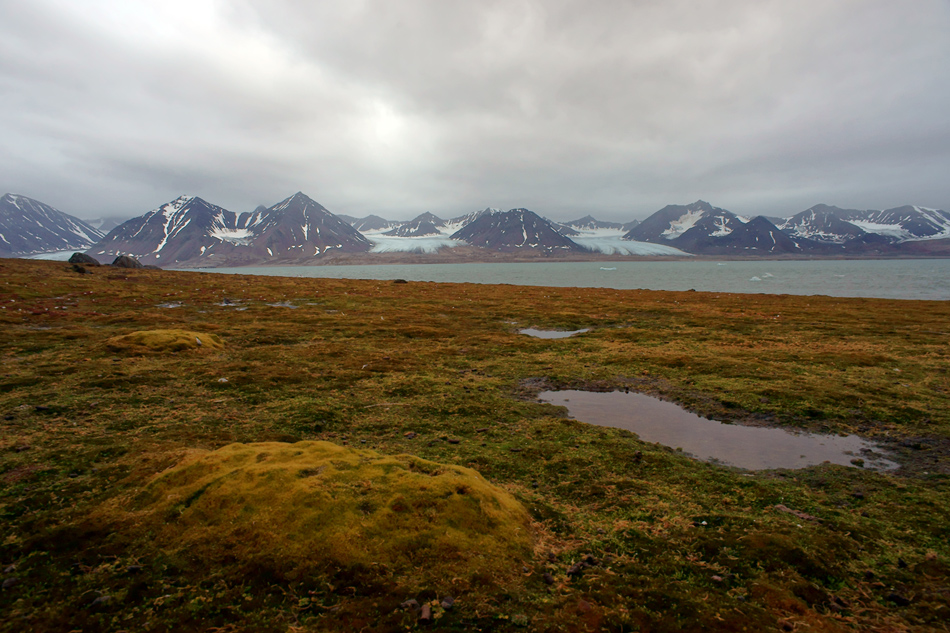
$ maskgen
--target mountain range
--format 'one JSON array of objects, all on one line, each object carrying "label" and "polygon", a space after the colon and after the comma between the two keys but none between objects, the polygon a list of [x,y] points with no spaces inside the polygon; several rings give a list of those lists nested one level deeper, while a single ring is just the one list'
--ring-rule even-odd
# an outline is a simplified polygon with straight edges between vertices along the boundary
[{"label": "mountain range", "polygon": [[599,221],[590,215],[559,224],[522,207],[505,211],[489,208],[446,220],[427,212],[403,223],[373,215],[363,218],[335,215],[300,191],[277,204],[238,214],[196,197],[183,196],[113,228],[105,236],[92,225],[24,196],[7,194],[0,198],[0,256],[19,256],[43,252],[87,249],[87,253],[103,261],[122,255],[134,256],[144,264],[190,267],[317,263],[342,254],[405,251],[428,253],[466,245],[465,256],[476,257],[479,250],[547,257],[599,253],[611,255],[815,256],[950,255],[950,213],[910,205],[882,211],[846,209],[820,204],[787,218],[744,217],[700,200],[688,205],[668,205],[642,221],[623,223]]},{"label": "mountain range", "polygon": [[173,265],[205,263],[213,266],[219,262],[235,265],[258,263],[262,261],[290,261],[323,256],[330,252],[367,252],[373,243],[351,226],[302,193],[298,193],[268,208],[258,207],[255,211],[239,215],[195,197],[183,196],[140,217],[129,220],[114,229],[98,243],[88,250],[88,254],[98,258],[110,258],[122,255],[133,256],[144,264]]}]

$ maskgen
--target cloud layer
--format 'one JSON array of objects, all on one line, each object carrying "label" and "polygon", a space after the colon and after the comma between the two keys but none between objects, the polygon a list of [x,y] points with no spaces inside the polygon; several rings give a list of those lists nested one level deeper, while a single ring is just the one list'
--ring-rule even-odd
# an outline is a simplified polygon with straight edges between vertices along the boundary
[{"label": "cloud layer", "polygon": [[405,219],[428,210],[446,218],[483,207],[527,207],[560,220],[586,215],[621,221],[644,216],[666,204],[704,199],[742,214],[788,215],[818,202],[868,209],[911,203],[950,209],[950,2],[921,0],[908,5],[881,0],[719,1],[699,3],[683,0],[514,0],[454,3],[431,0],[356,0],[312,2],[304,0],[35,0],[0,3],[0,189],[25,194],[81,216],[137,215],[186,192],[240,212],[302,190],[335,212]]}]

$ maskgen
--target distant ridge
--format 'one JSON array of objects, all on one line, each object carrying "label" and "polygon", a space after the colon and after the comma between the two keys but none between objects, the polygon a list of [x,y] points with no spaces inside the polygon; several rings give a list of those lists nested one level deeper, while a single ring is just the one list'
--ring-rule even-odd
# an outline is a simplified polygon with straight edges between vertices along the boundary
[{"label": "distant ridge", "polygon": [[383,235],[389,236],[408,237],[417,237],[441,235],[443,231],[439,230],[447,225],[445,221],[431,213],[423,213],[412,220],[383,233]]}]

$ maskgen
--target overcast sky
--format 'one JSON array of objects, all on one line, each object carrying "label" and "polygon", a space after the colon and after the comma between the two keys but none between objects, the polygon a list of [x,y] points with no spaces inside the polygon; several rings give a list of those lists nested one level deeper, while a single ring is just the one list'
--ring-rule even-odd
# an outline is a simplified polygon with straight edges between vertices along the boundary
[{"label": "overcast sky", "polygon": [[186,192],[238,212],[273,204],[300,189],[336,213],[406,219],[427,211],[447,218],[487,206],[524,207],[561,221],[591,213],[605,220],[640,219],[667,204],[704,200],[742,214],[789,215],[820,202],[851,208],[886,208],[908,203],[950,210],[950,0],[728,0],[478,0],[0,0],[0,192],[22,193],[77,216],[139,215]]}]

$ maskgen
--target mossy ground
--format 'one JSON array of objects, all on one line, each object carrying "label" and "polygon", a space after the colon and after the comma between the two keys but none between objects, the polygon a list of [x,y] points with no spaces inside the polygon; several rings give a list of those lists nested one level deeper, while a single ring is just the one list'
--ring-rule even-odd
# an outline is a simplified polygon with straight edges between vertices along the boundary
[{"label": "mossy ground", "polygon": [[[409,597],[427,601],[455,591],[456,606],[439,617],[435,628],[464,630],[643,631],[706,630],[946,630],[950,614],[950,456],[950,304],[940,302],[303,279],[106,269],[80,276],[62,263],[2,260],[0,264],[0,540],[0,562],[13,582],[0,592],[0,628],[5,631],[133,630],[176,631],[404,630],[417,625],[416,615],[397,606]],[[519,500],[531,515],[534,548],[505,575],[453,587],[431,586],[406,596],[387,572],[329,566],[293,579],[225,551],[175,550],[117,520],[103,521],[103,509],[140,496],[155,476],[199,450],[214,450],[235,442],[292,442],[314,440],[469,467]],[[859,434],[887,442],[905,467],[894,474],[828,465],[796,471],[749,473],[698,462],[620,431],[583,425],[530,397],[541,386],[629,388],[665,395],[698,412],[733,421]],[[222,349],[149,352],[109,348],[109,339],[145,330],[178,330],[216,335]],[[572,339],[540,340],[518,335],[516,328],[594,329]],[[565,571],[590,553],[597,563],[570,577]],[[440,556],[423,551],[419,566],[437,568]],[[809,520],[775,509],[778,503],[816,518]]]}]

